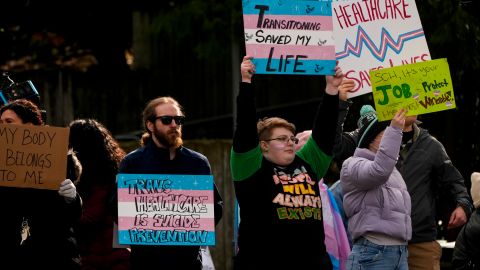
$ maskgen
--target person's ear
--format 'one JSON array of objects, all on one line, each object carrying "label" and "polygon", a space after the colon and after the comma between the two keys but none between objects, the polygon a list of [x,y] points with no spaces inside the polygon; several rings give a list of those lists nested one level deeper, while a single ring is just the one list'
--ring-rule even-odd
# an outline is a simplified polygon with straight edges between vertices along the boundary
[{"label": "person's ear", "polygon": [[150,121],[146,121],[146,124],[147,130],[151,132],[152,133],[153,133],[155,126],[154,128],[154,123]]},{"label": "person's ear", "polygon": [[269,146],[267,142],[265,141],[260,141],[260,145],[262,152],[268,152],[269,148]]}]

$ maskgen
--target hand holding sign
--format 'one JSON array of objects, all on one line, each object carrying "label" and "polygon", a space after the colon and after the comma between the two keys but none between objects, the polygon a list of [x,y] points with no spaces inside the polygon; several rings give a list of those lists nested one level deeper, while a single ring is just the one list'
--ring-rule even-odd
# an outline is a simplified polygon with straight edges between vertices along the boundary
[{"label": "hand holding sign", "polygon": [[339,99],[343,101],[346,101],[348,98],[348,93],[352,91],[355,87],[355,83],[354,80],[344,79],[343,79],[339,87]]},{"label": "hand holding sign", "polygon": [[240,71],[241,69],[242,82],[251,83],[251,79],[255,73],[255,66],[251,60],[253,58],[250,56],[244,56],[243,60],[241,64]]},{"label": "hand holding sign", "polygon": [[399,108],[404,108],[408,110],[407,116],[423,114],[456,108],[451,77],[446,59],[435,60],[374,71],[369,72],[372,81],[373,95],[378,116],[380,121],[391,119],[395,113]]},{"label": "hand holding sign", "polygon": [[343,79],[344,75],[341,69],[337,64],[334,69],[335,75],[333,76],[329,76],[331,75],[326,76],[326,87],[325,92],[330,95],[337,95],[339,90],[339,86],[340,86]]},{"label": "hand holding sign", "polygon": [[405,109],[401,108],[394,116],[392,120],[391,121],[391,126],[393,126],[401,129],[402,130],[404,129],[406,116],[406,112],[407,112]]},{"label": "hand holding sign", "polygon": [[60,185],[58,192],[60,195],[64,197],[66,202],[69,203],[75,200],[76,196],[76,188],[72,181],[69,179],[65,179]]}]

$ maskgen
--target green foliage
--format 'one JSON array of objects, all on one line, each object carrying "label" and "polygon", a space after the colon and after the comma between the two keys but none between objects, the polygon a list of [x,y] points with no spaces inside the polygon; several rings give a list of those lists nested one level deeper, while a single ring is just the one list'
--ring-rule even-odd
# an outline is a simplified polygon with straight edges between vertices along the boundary
[{"label": "green foliage", "polygon": [[418,3],[418,7],[424,30],[425,30],[429,47],[433,58],[441,58],[446,57],[451,64],[456,67],[456,71],[453,75],[457,75],[462,74],[465,69],[479,70],[480,66],[480,51],[478,50],[480,43],[480,25],[477,15],[472,13],[476,11],[473,2],[467,2],[470,4],[462,4],[461,0],[449,1],[430,0],[424,1]]},{"label": "green foliage", "polygon": [[207,59],[215,61],[223,60],[229,56],[230,43],[234,40],[239,28],[241,25],[241,10],[240,1],[228,0],[221,1],[209,0],[193,0],[186,3],[175,6],[168,10],[164,10],[153,20],[153,35],[166,35],[170,38],[182,43],[193,43],[194,50],[199,59]]},{"label": "green foliage", "polygon": [[[188,43],[193,43],[194,50],[199,59],[224,60],[229,52],[229,46],[233,41],[239,44],[243,43],[243,29],[241,1],[237,0],[192,0],[163,11],[153,21],[153,34],[158,35],[166,35],[177,42]],[[427,1],[417,1],[419,11],[423,26],[425,30],[432,58],[439,58],[446,57],[453,66],[475,69],[480,69],[480,53],[478,49],[480,44],[480,26],[478,17],[473,14],[475,8],[471,2],[464,4],[459,0],[446,1],[442,0],[429,0]],[[458,70],[457,74],[461,74],[463,70]]]}]

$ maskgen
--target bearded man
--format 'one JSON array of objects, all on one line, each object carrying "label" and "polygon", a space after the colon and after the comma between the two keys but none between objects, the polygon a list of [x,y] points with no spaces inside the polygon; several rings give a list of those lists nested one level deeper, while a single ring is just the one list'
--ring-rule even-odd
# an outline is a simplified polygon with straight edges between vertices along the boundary
[{"label": "bearded man", "polygon": [[[183,146],[182,133],[182,128],[185,118],[181,105],[171,97],[159,97],[148,102],[143,112],[143,121],[145,128],[141,141],[142,146],[126,156],[120,166],[119,172],[127,174],[168,174],[191,175],[211,175],[211,169],[208,159],[203,155]],[[131,263],[134,269],[151,269],[159,267],[163,269],[201,269],[202,265],[200,247],[196,246],[155,246],[131,245]],[[223,203],[220,194],[214,184],[214,205],[215,225],[219,222],[222,216]]]}]

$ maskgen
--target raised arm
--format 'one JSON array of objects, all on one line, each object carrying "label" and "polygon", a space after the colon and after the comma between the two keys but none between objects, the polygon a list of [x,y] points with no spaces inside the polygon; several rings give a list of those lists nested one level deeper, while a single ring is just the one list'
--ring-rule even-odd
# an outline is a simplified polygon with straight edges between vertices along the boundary
[{"label": "raised arm", "polygon": [[335,134],[338,116],[339,92],[339,88],[344,76],[340,67],[335,66],[335,76],[326,76],[326,85],[325,94],[323,95],[323,99],[317,111],[312,132],[312,137],[322,151],[331,157],[335,140]]},{"label": "raised arm", "polygon": [[236,113],[236,123],[231,154],[230,165],[233,181],[241,181],[246,179],[260,167],[263,157],[260,149],[256,123],[257,123],[256,109],[254,95],[254,89],[252,83],[252,77],[255,72],[255,66],[251,60],[251,57],[245,56],[241,64],[240,68],[242,79],[238,96],[236,100],[237,104]]},{"label": "raised arm", "polygon": [[303,148],[298,151],[298,156],[299,156],[310,164],[319,178],[323,177],[328,168],[332,158],[332,153],[335,137],[336,127],[338,116],[338,107],[339,103],[338,96],[338,88],[343,78],[343,74],[340,68],[335,66],[335,76],[326,76],[326,84],[325,93],[317,111],[312,131],[311,137]]},{"label": "raised arm", "polygon": [[236,110],[236,123],[233,141],[233,151],[236,153],[243,153],[253,149],[258,145],[258,137],[256,125],[257,120],[254,93],[254,89],[252,83],[252,78],[255,71],[255,66],[251,60],[251,57],[245,56],[241,64],[240,68],[242,80],[240,84],[240,90],[236,100],[237,109]]},{"label": "raised arm", "polygon": [[[387,181],[395,166],[399,154],[402,137],[402,132],[405,121],[405,109],[400,109],[391,121],[390,126],[386,128],[378,147],[377,136],[371,143],[369,148],[370,150],[377,149],[374,160],[361,159],[358,163],[345,165],[343,166],[341,174],[342,180],[344,179],[357,188],[361,190],[368,190],[381,185]],[[344,170],[346,166],[348,170]],[[349,177],[344,177],[346,175]]]},{"label": "raised arm", "polygon": [[334,160],[338,163],[340,167],[344,160],[349,157],[353,155],[357,145],[357,136],[358,131],[348,132],[344,132],[343,127],[350,107],[352,103],[347,97],[347,93],[354,89],[355,85],[354,80],[343,79],[339,87],[339,111],[337,124],[336,131],[335,141],[333,151],[333,156]]}]

